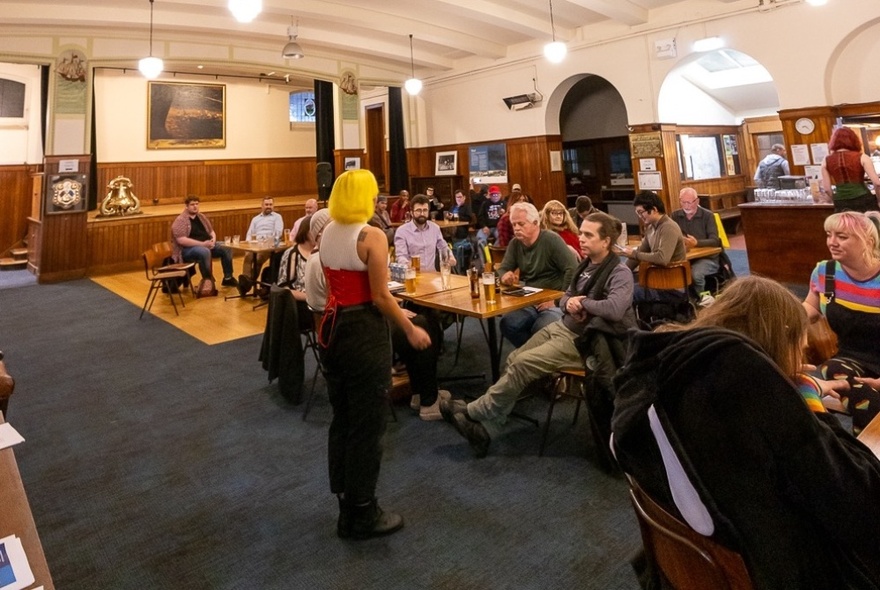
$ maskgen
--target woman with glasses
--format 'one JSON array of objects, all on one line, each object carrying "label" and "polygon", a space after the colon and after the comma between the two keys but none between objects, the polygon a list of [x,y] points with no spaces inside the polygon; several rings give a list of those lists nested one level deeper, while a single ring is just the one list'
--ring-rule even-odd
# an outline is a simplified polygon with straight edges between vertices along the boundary
[{"label": "woman with glasses", "polygon": [[579,261],[581,259],[578,235],[579,230],[569,213],[559,201],[553,200],[547,202],[541,212],[541,228],[551,230],[560,235],[567,245],[573,249],[578,256]]}]

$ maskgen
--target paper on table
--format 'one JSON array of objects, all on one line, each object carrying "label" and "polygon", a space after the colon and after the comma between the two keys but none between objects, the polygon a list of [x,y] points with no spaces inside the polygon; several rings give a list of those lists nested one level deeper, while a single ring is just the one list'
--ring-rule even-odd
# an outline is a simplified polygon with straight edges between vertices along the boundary
[{"label": "paper on table", "polygon": [[[0,450],[22,442],[25,440],[9,423],[0,424]],[[1,586],[0,590],[2,590]]]},{"label": "paper on table", "polygon": [[395,293],[405,290],[405,285],[399,282],[395,281],[388,281],[387,285],[390,292]]},{"label": "paper on table", "polygon": [[0,540],[0,590],[20,590],[29,586],[34,583],[35,579],[30,567],[20,538],[10,535]]}]

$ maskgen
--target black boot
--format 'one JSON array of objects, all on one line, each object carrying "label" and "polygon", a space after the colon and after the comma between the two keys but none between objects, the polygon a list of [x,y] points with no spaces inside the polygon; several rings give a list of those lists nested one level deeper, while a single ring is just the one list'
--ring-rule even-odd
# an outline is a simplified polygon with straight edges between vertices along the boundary
[{"label": "black boot", "polygon": [[393,533],[402,528],[404,523],[403,519],[399,514],[384,512],[378,505],[375,498],[365,505],[356,505],[351,508],[351,536],[355,539],[366,539]]},{"label": "black boot", "polygon": [[344,539],[351,537],[352,532],[351,530],[352,526],[351,509],[342,494],[337,495],[339,506],[339,515],[337,523],[337,536]]}]

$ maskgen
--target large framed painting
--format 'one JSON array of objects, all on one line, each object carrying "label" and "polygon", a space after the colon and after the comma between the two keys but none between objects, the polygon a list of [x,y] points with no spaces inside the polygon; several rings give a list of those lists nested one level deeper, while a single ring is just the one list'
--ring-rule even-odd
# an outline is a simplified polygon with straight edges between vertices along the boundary
[{"label": "large framed painting", "polygon": [[148,132],[147,149],[202,148],[226,148],[225,128],[225,84],[200,84],[177,82],[160,82],[150,81],[148,85]]}]

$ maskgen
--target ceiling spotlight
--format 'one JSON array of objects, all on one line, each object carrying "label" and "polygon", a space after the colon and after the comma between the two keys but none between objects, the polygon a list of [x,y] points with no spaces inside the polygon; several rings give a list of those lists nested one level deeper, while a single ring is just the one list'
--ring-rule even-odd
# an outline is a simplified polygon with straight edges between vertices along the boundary
[{"label": "ceiling spotlight", "polygon": [[228,7],[237,21],[243,23],[248,23],[254,20],[262,11],[262,0],[229,0]]},{"label": "ceiling spotlight", "polygon": [[410,43],[411,63],[411,78],[405,81],[404,86],[409,95],[415,96],[420,92],[423,86],[422,81],[416,78],[414,74],[413,41],[413,36],[411,33],[409,36]]},{"label": "ceiling spotlight", "polygon": [[151,80],[156,78],[160,75],[164,68],[164,64],[161,59],[152,55],[153,37],[153,0],[150,0],[150,49],[149,56],[141,59],[138,64],[138,68],[144,77]]},{"label": "ceiling spotlight", "polygon": [[282,57],[288,59],[301,59],[304,57],[304,53],[297,41],[298,29],[298,22],[296,26],[292,25],[288,26],[288,34],[289,40],[282,50]]},{"label": "ceiling spotlight", "polygon": [[562,42],[555,39],[555,26],[552,5],[552,0],[549,0],[550,20],[551,26],[552,42],[545,45],[544,48],[544,56],[552,63],[559,63],[563,61],[567,53],[567,46]]}]

